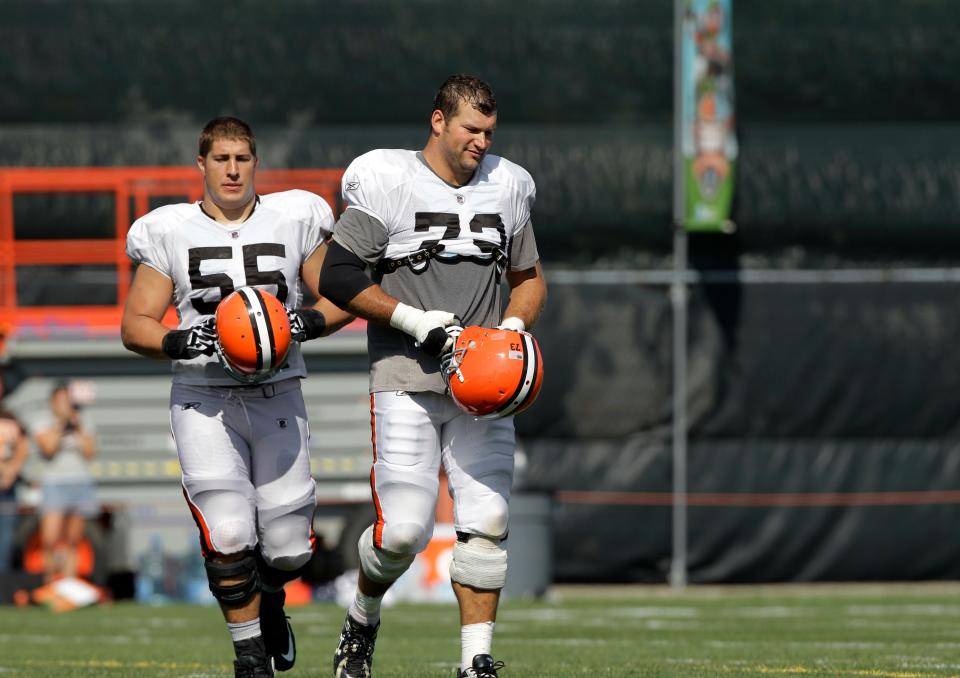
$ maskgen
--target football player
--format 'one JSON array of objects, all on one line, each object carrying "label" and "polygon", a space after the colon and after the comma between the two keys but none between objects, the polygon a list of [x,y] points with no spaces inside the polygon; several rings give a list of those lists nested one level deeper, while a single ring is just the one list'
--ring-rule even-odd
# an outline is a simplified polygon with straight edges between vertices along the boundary
[{"label": "football player", "polygon": [[[315,495],[308,450],[308,425],[300,385],[307,372],[298,343],[293,344],[282,367],[256,384],[242,385],[227,375],[215,356],[214,314],[219,302],[240,286],[259,286],[274,295],[287,307],[295,342],[325,336],[348,323],[352,317],[318,295],[317,282],[333,221],[331,209],[321,197],[300,189],[258,196],[255,189],[257,153],[254,135],[247,122],[230,117],[211,120],[200,134],[197,162],[204,188],[201,202],[162,206],[134,222],[127,236],[127,255],[138,265],[123,312],[121,332],[124,346],[147,357],[172,360],[171,425],[178,451],[184,494],[198,527],[210,589],[219,602],[235,647],[235,676],[269,676],[292,667],[295,660],[294,635],[284,613],[284,584],[296,577],[312,555]],[[179,328],[171,331],[160,322],[172,301],[179,316]],[[303,284],[319,301],[310,308],[301,308]]]},{"label": "football player", "polygon": [[[347,613],[332,667],[337,678],[369,678],[383,595],[431,539],[440,465],[444,466],[455,505],[457,539],[449,571],[460,608],[461,650],[459,676],[494,678],[500,665],[490,654],[498,601],[507,573],[507,555],[501,543],[508,530],[508,506],[514,463],[514,425],[511,417],[488,420],[466,415],[446,393],[439,362],[451,349],[455,324],[506,327],[519,330],[533,326],[545,302],[546,289],[530,218],[536,185],[522,167],[489,153],[497,121],[496,99],[489,86],[477,77],[456,74],[445,81],[434,99],[428,140],[422,151],[377,149],[355,159],[344,173],[342,190],[348,206],[338,222],[321,273],[321,293],[348,311],[367,319],[374,460],[371,476],[376,519],[359,540],[360,573],[356,596]],[[500,287],[503,276],[510,287],[509,303],[502,311]]]}]

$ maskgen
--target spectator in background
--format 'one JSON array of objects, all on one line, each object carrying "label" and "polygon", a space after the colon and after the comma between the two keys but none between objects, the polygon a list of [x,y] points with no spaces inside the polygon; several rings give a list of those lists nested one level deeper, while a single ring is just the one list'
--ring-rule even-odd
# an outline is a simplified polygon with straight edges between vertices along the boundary
[{"label": "spectator in background", "polygon": [[17,516],[17,507],[15,493],[15,486],[27,457],[29,448],[28,437],[17,417],[3,406],[3,400],[6,394],[5,375],[0,371],[0,575],[9,572],[12,566],[12,556]]},{"label": "spectator in background", "polygon": [[97,515],[99,511],[94,481],[88,465],[96,453],[96,441],[93,429],[84,419],[71,394],[68,382],[58,382],[50,393],[50,415],[35,428],[34,437],[43,461],[40,513],[40,534],[44,557],[45,581],[49,582],[60,577],[72,577],[77,575],[77,548],[84,534],[86,520]]}]

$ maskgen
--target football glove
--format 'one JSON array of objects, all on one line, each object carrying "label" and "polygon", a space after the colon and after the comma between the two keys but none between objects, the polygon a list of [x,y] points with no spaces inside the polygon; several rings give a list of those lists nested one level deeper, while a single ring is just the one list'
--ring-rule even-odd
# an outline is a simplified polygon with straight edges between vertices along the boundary
[{"label": "football glove", "polygon": [[[451,355],[455,346],[456,340],[463,328],[458,323],[444,328],[435,328],[428,334],[425,342],[415,342],[418,346],[431,355],[442,360]],[[454,322],[459,322],[459,319],[455,318]]]},{"label": "football glove", "polygon": [[450,326],[458,324],[458,320],[453,313],[438,310],[426,311],[399,303],[391,316],[390,325],[395,328],[401,330],[414,337],[416,345],[433,357],[439,357],[451,350],[455,339],[446,331]]},{"label": "football glove", "polygon": [[452,325],[445,328],[445,331],[451,340],[450,346],[438,356],[440,360],[441,370],[441,375],[446,375],[455,356],[455,349],[457,340],[464,329],[461,325]]},{"label": "football glove", "polygon": [[291,309],[287,309],[287,315],[290,323],[291,337],[294,341],[302,342],[320,337],[326,328],[326,319],[322,312],[312,309],[303,309],[297,310]]},{"label": "football glove", "polygon": [[525,331],[525,324],[523,320],[515,316],[511,316],[502,320],[500,324],[496,326],[496,329],[501,330],[512,330],[521,332]]},{"label": "football glove", "polygon": [[217,337],[215,326],[215,318],[211,316],[189,328],[181,330],[172,330],[165,335],[162,342],[162,352],[174,360],[189,360],[201,355],[210,355],[214,354]]}]

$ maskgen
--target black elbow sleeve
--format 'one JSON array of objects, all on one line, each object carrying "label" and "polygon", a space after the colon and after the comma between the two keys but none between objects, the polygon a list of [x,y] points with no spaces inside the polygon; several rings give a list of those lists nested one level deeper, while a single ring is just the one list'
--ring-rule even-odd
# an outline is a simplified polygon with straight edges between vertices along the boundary
[{"label": "black elbow sleeve", "polygon": [[366,272],[366,264],[362,259],[335,241],[330,241],[324,260],[320,275],[319,288],[320,293],[341,308],[346,309],[348,303],[358,294],[370,286],[374,284]]}]

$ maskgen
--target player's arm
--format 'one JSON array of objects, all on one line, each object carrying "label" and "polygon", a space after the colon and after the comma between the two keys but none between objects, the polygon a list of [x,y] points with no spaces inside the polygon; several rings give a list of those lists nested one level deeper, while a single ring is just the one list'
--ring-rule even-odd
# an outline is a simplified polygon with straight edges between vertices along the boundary
[{"label": "player's arm", "polygon": [[321,295],[319,288],[320,275],[328,246],[326,242],[320,245],[306,260],[301,268],[301,276],[306,287],[317,300],[311,307],[292,311],[292,315],[299,316],[299,321],[304,327],[306,334],[305,339],[327,336],[335,332],[348,324],[354,319],[354,315],[343,310],[328,299]]},{"label": "player's arm", "polygon": [[510,264],[506,273],[506,279],[511,291],[509,301],[499,326],[515,330],[523,330],[531,328],[538,319],[546,301],[547,291],[536,243],[532,222],[528,218],[525,224],[515,236],[510,246]]},{"label": "player's arm", "polygon": [[329,245],[320,275],[320,293],[334,302],[337,306],[365,319],[399,329],[414,337],[424,351],[435,356],[441,355],[452,346],[452,338],[446,333],[445,328],[454,324],[456,320],[454,314],[443,311],[417,309],[401,302],[387,293],[368,276],[366,262],[334,239]]},{"label": "player's arm", "polygon": [[382,221],[363,210],[349,207],[343,213],[335,228],[336,236],[329,240],[326,254],[319,278],[319,290],[321,295],[329,299],[339,307],[369,321],[390,326],[393,315],[401,304],[399,300],[388,294],[371,279],[368,265],[381,259],[387,247],[389,239],[386,227]]},{"label": "player's arm", "polygon": [[383,291],[381,287],[372,281],[367,272],[367,267],[364,260],[336,241],[331,240],[319,278],[319,288],[322,295],[331,299],[340,307],[366,320],[388,325],[392,315],[400,301]]},{"label": "player's arm", "polygon": [[[547,290],[541,266],[539,262],[531,268],[506,272],[506,279],[511,289],[509,302],[503,316],[504,320],[500,325],[511,327],[511,329],[529,330],[535,323],[539,317],[546,302]],[[510,320],[517,319],[522,323],[522,327]]]},{"label": "player's arm", "polygon": [[148,265],[138,265],[125,304],[121,322],[121,341],[127,349],[151,358],[162,359],[169,358],[162,350],[163,338],[170,330],[160,322],[169,306],[173,295],[173,284],[170,278]]},{"label": "player's arm", "polygon": [[209,316],[192,327],[180,330],[169,330],[161,321],[170,303],[173,293],[173,284],[170,278],[148,265],[140,265],[137,269],[126,300],[121,322],[121,340],[126,348],[149,358],[179,360],[188,360],[201,355],[213,355],[216,338],[213,316]]}]

